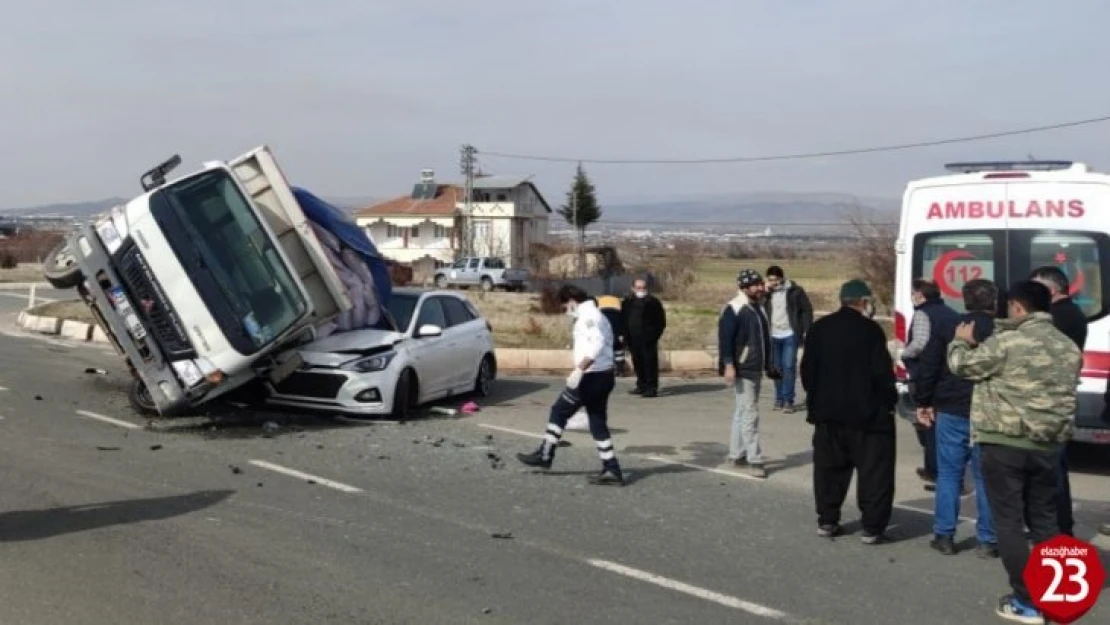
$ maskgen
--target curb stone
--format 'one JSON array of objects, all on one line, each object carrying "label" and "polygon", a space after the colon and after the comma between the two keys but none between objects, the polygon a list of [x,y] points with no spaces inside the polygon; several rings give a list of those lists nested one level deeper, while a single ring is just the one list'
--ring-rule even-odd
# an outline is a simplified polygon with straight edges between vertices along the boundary
[{"label": "curb stone", "polygon": [[[498,348],[496,354],[499,369],[514,371],[538,370],[543,371],[568,369],[573,366],[570,350],[553,350]],[[98,325],[50,317],[35,316],[23,311],[18,314],[17,326],[28,331],[52,335],[59,335],[63,338],[85,342],[109,343],[109,339]],[[659,364],[661,372],[679,372],[716,371],[716,355],[709,350],[670,350],[660,352]]]}]

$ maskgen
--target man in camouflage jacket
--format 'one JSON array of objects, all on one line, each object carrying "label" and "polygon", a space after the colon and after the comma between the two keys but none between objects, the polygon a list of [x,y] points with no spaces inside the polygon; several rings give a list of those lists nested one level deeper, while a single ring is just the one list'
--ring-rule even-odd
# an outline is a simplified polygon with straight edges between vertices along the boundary
[{"label": "man in camouflage jacket", "polygon": [[1045,541],[1058,534],[1054,498],[1056,483],[1056,455],[1072,436],[1082,355],[1075,343],[1055,327],[1049,312],[1051,301],[1049,290],[1039,282],[1025,281],[1014,284],[1009,291],[1008,317],[997,321],[994,334],[980,344],[975,343],[973,323],[961,324],[947,350],[947,360],[952,374],[975,382],[971,410],[972,440],[981,446],[982,470],[998,539],[998,549],[1014,593],[1001,598],[996,612],[1004,618],[1021,622],[1039,617],[1021,576],[1030,552],[1023,528],[1023,512],[1028,510],[1028,520],[1034,543]]}]

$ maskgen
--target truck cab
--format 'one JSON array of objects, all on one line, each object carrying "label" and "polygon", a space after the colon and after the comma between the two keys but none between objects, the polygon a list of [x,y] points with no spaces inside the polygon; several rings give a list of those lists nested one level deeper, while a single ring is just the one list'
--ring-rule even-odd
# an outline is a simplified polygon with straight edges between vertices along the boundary
[{"label": "truck cab", "polygon": [[231,160],[206,162],[201,169],[169,181],[165,178],[181,161],[177,156],[142,176],[144,193],[79,228],[46,260],[44,277],[57,288],[76,288],[117,350],[125,358],[134,377],[130,402],[142,412],[173,415],[234,389],[256,377],[261,369],[277,380],[292,373],[301,363],[289,358],[276,367],[271,354],[313,338],[316,326],[351,308],[351,302],[270,150],[265,145]]},{"label": "truck cab", "polygon": [[[1110,175],[1091,171],[1086,164],[1068,161],[954,163],[947,165],[949,174],[909,182],[905,191],[897,247],[897,270],[895,298],[895,339],[892,349],[897,355],[907,339],[907,322],[912,318],[911,283],[916,277],[936,281],[946,305],[963,313],[962,285],[973,279],[990,279],[1002,290],[1015,281],[1026,279],[1035,268],[1046,265],[1058,266],[1070,279],[1070,296],[1087,316],[1088,330],[1081,373],[1074,439],[1082,442],[1110,444],[1110,423],[1102,419],[1110,369],[1110,196]],[[905,400],[905,371],[900,369],[903,411],[909,405]]]}]

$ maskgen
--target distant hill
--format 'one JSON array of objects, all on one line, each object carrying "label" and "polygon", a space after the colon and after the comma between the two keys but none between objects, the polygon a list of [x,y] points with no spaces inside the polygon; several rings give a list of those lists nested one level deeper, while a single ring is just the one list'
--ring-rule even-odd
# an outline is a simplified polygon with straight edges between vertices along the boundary
[{"label": "distant hill", "polygon": [[668,227],[685,226],[706,228],[712,226],[751,229],[780,226],[792,226],[789,230],[819,229],[834,225],[845,224],[852,216],[863,216],[872,221],[883,222],[897,222],[900,203],[896,200],[877,198],[863,198],[845,194],[819,193],[754,193],[716,196],[705,196],[653,202],[617,203],[602,206],[603,213],[600,225],[610,228],[637,227]]}]

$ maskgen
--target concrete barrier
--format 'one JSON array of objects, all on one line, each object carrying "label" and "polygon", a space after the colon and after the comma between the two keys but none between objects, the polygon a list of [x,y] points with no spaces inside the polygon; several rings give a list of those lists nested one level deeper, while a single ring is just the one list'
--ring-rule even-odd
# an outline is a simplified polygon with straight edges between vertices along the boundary
[{"label": "concrete barrier", "polygon": [[60,335],[64,338],[82,341],[89,341],[91,337],[92,327],[90,324],[71,320],[63,320],[60,327]]},{"label": "concrete barrier", "polygon": [[34,332],[53,335],[57,335],[60,331],[61,319],[54,317],[45,317],[27,314],[23,318],[23,325],[24,329]]},{"label": "concrete barrier", "polygon": [[91,341],[101,343],[110,343],[110,339],[99,325],[93,325],[92,328]]}]

